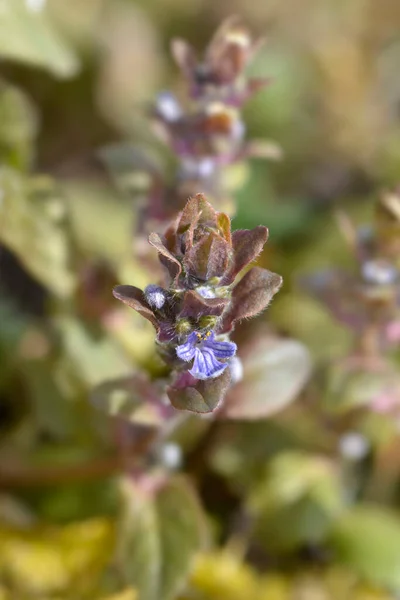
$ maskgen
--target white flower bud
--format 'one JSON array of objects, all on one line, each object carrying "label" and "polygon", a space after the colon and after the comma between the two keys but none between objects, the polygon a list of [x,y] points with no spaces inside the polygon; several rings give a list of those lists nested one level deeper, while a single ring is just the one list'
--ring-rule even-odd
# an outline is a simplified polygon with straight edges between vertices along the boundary
[{"label": "white flower bud", "polygon": [[342,456],[348,460],[355,461],[362,460],[367,454],[370,448],[369,442],[365,436],[358,432],[353,431],[345,434],[340,438],[339,443],[339,448]]},{"label": "white flower bud", "polygon": [[396,268],[386,260],[382,259],[366,261],[362,266],[362,276],[366,282],[377,285],[391,285],[396,281],[398,274]]},{"label": "white flower bud", "polygon": [[181,447],[177,444],[172,442],[168,442],[161,446],[159,450],[159,458],[164,466],[170,469],[177,469],[181,466],[182,462],[182,452]]},{"label": "white flower bud", "polygon": [[179,103],[173,94],[169,92],[163,92],[158,95],[156,103],[156,109],[160,116],[167,122],[173,123],[178,121],[182,116],[182,111],[181,107]]},{"label": "white flower bud", "polygon": [[239,382],[243,379],[243,373],[244,371],[242,362],[238,356],[234,356],[229,362],[229,366],[231,374],[231,384],[233,385]]},{"label": "white flower bud", "polygon": [[153,307],[157,309],[161,309],[164,305],[167,297],[165,290],[159,286],[152,284],[145,287],[144,294],[148,303]]}]

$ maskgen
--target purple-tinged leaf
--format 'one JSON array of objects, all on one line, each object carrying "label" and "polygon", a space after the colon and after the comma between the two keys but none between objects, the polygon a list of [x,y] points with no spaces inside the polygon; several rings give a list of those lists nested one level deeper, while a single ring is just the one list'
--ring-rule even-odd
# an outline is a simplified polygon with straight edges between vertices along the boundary
[{"label": "purple-tinged leaf", "polygon": [[220,406],[229,387],[230,381],[230,371],[228,367],[218,378],[199,381],[195,379],[187,372],[180,373],[175,381],[170,388],[168,388],[167,393],[172,405],[179,410],[186,410],[197,413],[208,413],[212,412],[219,406]]},{"label": "purple-tinged leaf", "polygon": [[160,260],[162,263],[168,270],[172,279],[175,280],[179,277],[182,269],[180,263],[166,247],[163,243],[159,235],[155,233],[151,233],[149,237],[149,242],[152,246],[156,248],[160,255]]},{"label": "purple-tinged leaf", "polygon": [[232,242],[234,259],[232,268],[227,273],[221,282],[221,285],[226,285],[232,283],[237,275],[242,269],[255,260],[262,250],[268,238],[268,229],[263,226],[258,226],[251,230],[237,230],[232,233]]},{"label": "purple-tinged leaf", "polygon": [[187,254],[184,260],[185,267],[195,277],[205,281],[217,276],[218,277],[222,276],[226,269],[229,261],[229,246],[223,238],[214,233],[208,233],[195,244]]},{"label": "purple-tinged leaf", "polygon": [[114,287],[113,292],[114,297],[135,310],[154,325],[155,328],[158,329],[158,323],[153,311],[147,301],[142,290],[134,286],[128,285],[119,285]]},{"label": "purple-tinged leaf", "polygon": [[196,214],[193,219],[192,223],[189,226],[184,237],[184,245],[185,253],[188,253],[191,249],[193,247],[196,229],[200,215]]},{"label": "purple-tinged leaf", "polygon": [[218,411],[218,416],[222,418],[252,420],[268,417],[282,410],[295,400],[309,377],[311,370],[311,361],[309,353],[305,346],[296,341],[267,336],[258,338],[242,350],[243,371],[244,375],[243,379],[229,390],[224,403]]},{"label": "purple-tinged leaf", "polygon": [[195,291],[191,290],[191,291],[186,292],[184,296],[182,309],[179,316],[182,317],[190,317],[196,319],[198,319],[203,316],[221,316],[229,301],[227,298],[205,298],[201,296]]},{"label": "purple-tinged leaf", "polygon": [[170,252],[174,255],[179,251],[178,244],[178,238],[177,231],[179,224],[180,218],[179,214],[168,227],[164,234],[164,244],[169,252]]},{"label": "purple-tinged leaf", "polygon": [[226,240],[216,235],[212,236],[212,241],[207,268],[207,280],[217,277],[221,277],[226,270],[229,264],[231,256],[231,253],[229,245]]},{"label": "purple-tinged leaf", "polygon": [[208,225],[215,226],[217,223],[217,213],[209,202],[205,198],[203,194],[197,194],[197,195],[189,199],[182,213],[180,220],[178,231],[179,233],[183,232],[191,226],[194,221],[200,225]]},{"label": "purple-tinged leaf", "polygon": [[254,267],[244,276],[234,288],[232,293],[231,304],[229,308],[224,316],[223,321],[219,329],[221,333],[230,332],[233,328],[236,321],[255,316],[264,310],[282,285],[282,277],[265,269]]}]

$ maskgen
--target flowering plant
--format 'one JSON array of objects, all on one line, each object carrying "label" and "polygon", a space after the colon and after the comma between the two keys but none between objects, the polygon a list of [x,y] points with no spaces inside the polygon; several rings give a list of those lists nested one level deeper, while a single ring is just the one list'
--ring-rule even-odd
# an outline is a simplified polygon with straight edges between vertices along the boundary
[{"label": "flowering plant", "polygon": [[259,255],[268,237],[268,230],[263,225],[250,230],[240,230],[232,232],[228,215],[216,212],[201,193],[189,200],[184,209],[162,237],[155,233],[150,234],[149,242],[158,251],[160,260],[166,270],[165,288],[151,283],[144,291],[132,285],[117,285],[113,292],[115,297],[134,309],[151,322],[156,330],[158,349],[164,360],[171,367],[172,381],[167,392],[173,407],[198,412],[209,412],[215,410],[222,400],[235,374],[235,363],[236,345],[228,339],[238,321],[255,316],[265,309],[282,284],[282,279],[279,275],[258,267],[251,268],[241,279],[237,279],[246,267]]}]

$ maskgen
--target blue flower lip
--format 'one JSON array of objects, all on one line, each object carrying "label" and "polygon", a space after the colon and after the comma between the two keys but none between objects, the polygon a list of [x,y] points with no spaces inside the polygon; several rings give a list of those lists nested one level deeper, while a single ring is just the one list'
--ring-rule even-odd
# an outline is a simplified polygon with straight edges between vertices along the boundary
[{"label": "blue flower lip", "polygon": [[215,332],[210,330],[203,333],[195,331],[190,334],[184,344],[177,346],[176,351],[177,356],[182,360],[186,362],[193,360],[193,364],[189,372],[194,377],[202,380],[219,377],[228,366],[228,362],[222,362],[217,359],[230,359],[236,354],[237,346],[233,342],[227,341],[219,341],[215,340]]}]

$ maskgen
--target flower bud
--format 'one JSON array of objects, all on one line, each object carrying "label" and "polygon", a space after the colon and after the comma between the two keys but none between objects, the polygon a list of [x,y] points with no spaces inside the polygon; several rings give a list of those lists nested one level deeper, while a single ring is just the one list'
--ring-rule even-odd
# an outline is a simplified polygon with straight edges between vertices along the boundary
[{"label": "flower bud", "polygon": [[390,285],[396,282],[398,274],[396,268],[387,261],[383,259],[377,259],[375,260],[369,260],[362,265],[362,275],[365,281],[368,283],[376,285]]},{"label": "flower bud", "polygon": [[161,309],[164,305],[167,299],[167,295],[165,290],[159,286],[152,284],[146,287],[144,291],[145,296],[147,301],[151,307],[157,309]]},{"label": "flower bud", "polygon": [[233,385],[239,382],[243,379],[243,373],[244,371],[242,362],[238,356],[235,356],[230,360],[229,365],[231,376],[231,385]]},{"label": "flower bud", "polygon": [[174,95],[171,93],[166,91],[159,94],[157,98],[156,105],[156,111],[165,122],[170,123],[174,123],[178,121],[182,116],[182,109]]},{"label": "flower bud", "polygon": [[176,333],[180,336],[187,334],[192,330],[192,326],[189,320],[189,319],[184,318],[177,320],[175,327]]},{"label": "flower bud", "polygon": [[208,328],[213,329],[216,325],[218,321],[218,317],[209,315],[206,316],[202,316],[199,320],[199,325],[201,329],[205,329]]}]

